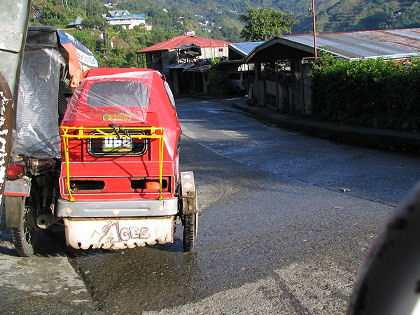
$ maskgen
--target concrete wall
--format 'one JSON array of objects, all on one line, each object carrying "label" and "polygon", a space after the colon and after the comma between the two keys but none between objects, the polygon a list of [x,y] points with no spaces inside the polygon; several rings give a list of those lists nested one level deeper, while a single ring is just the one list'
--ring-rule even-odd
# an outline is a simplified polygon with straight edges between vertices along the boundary
[{"label": "concrete wall", "polygon": [[201,48],[201,53],[203,54],[199,57],[205,59],[210,58],[214,58],[226,56],[227,58],[228,54],[228,47],[211,47],[207,48]]}]

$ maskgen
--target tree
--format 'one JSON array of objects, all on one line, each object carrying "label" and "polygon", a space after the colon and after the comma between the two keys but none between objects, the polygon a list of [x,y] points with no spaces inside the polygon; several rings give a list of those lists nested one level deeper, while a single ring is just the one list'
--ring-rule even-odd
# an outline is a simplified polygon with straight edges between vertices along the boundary
[{"label": "tree", "polygon": [[281,36],[283,32],[291,33],[291,26],[295,21],[292,15],[287,14],[279,10],[268,8],[254,8],[248,7],[246,12],[247,13],[239,16],[239,20],[245,23],[245,25],[240,34],[245,40],[258,41],[264,41],[268,38],[271,38],[277,36]]},{"label": "tree", "polygon": [[103,26],[106,22],[107,23],[105,19],[100,16],[90,16],[88,17],[82,21],[81,25],[86,28],[91,28]]}]

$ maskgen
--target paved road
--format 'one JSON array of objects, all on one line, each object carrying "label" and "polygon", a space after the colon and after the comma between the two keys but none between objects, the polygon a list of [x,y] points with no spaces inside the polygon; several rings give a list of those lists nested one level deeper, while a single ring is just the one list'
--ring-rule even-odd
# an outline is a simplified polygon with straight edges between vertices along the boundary
[{"label": "paved road", "polygon": [[177,100],[179,117],[183,128],[181,169],[194,171],[199,192],[200,228],[197,248],[193,254],[182,253],[181,228],[177,230],[175,244],[120,251],[104,251],[70,252],[70,262],[83,279],[96,307],[106,313],[187,314],[343,314],[359,268],[370,242],[394,207],[414,185],[420,177],[420,160],[417,156],[364,149],[334,143],[264,125],[228,105],[229,101],[215,101],[184,98]]}]

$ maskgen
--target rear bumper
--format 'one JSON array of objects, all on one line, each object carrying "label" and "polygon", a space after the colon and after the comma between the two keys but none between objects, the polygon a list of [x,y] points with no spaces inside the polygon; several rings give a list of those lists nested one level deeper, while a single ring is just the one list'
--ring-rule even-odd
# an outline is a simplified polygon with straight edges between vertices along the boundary
[{"label": "rear bumper", "polygon": [[72,218],[96,218],[143,217],[166,216],[172,216],[178,214],[178,198],[172,198],[168,199],[160,200],[153,199],[149,200],[145,199],[137,200],[109,200],[75,201],[71,202],[64,199],[58,199],[56,214],[57,217]]},{"label": "rear bumper", "polygon": [[67,245],[77,249],[99,248],[110,249],[117,249],[132,248],[138,246],[172,243],[174,230],[173,225],[175,220],[171,215],[164,217],[141,218],[97,219],[64,218],[66,241]]}]

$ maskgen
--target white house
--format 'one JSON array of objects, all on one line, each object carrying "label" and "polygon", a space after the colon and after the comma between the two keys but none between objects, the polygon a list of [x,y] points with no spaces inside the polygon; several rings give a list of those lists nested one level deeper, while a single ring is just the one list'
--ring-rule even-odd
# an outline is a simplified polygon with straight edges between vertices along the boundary
[{"label": "white house", "polygon": [[108,12],[105,18],[107,22],[111,25],[117,25],[121,26],[125,29],[133,29],[133,27],[137,26],[144,25],[147,31],[151,31],[152,27],[151,25],[147,25],[146,22],[147,17],[144,16],[144,14],[131,14],[129,11],[125,10],[120,10],[118,11],[108,11]]}]

